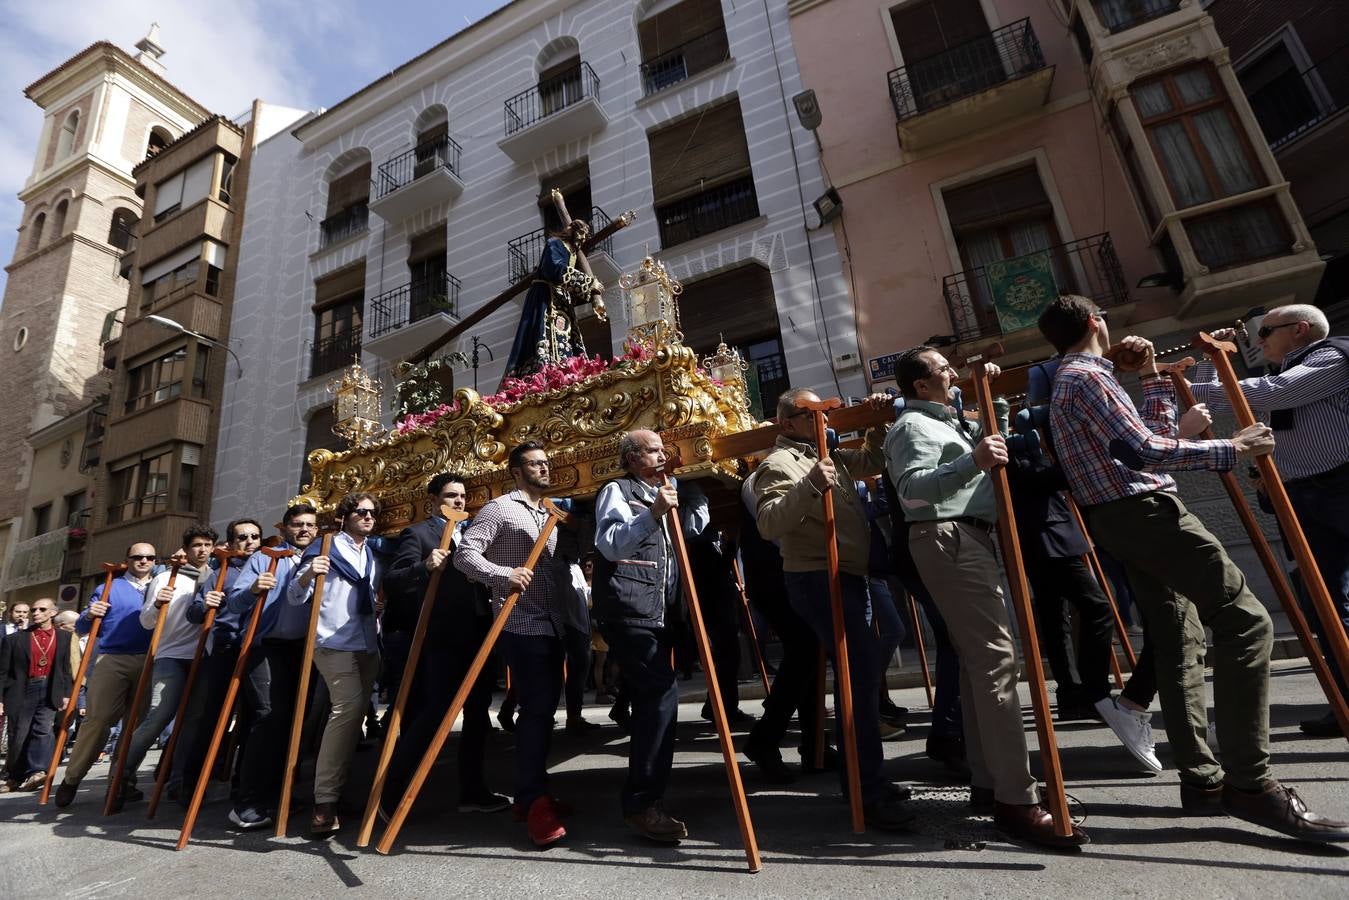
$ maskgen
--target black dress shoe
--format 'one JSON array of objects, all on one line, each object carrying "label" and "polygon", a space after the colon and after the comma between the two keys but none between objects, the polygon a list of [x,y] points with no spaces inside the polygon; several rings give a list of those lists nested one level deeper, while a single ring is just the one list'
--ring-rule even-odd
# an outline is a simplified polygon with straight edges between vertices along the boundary
[{"label": "black dress shoe", "polygon": [[836,748],[827,745],[824,752],[822,766],[815,766],[815,760],[814,753],[807,754],[803,752],[801,760],[801,771],[803,775],[815,775],[837,771],[840,765],[841,758]]},{"label": "black dress shoe", "polygon": [[928,758],[941,763],[952,773],[965,778],[970,778],[970,770],[967,760],[966,744],[963,738],[930,734],[926,742],[925,751]]},{"label": "black dress shoe", "polygon": [[1349,842],[1349,822],[1335,820],[1310,812],[1295,790],[1273,781],[1258,792],[1243,791],[1230,785],[1224,785],[1222,796],[1222,807],[1229,815],[1303,840],[1321,842]]},{"label": "black dress shoe", "polygon": [[789,784],[795,781],[795,776],[782,759],[779,751],[775,748],[770,748],[759,746],[747,741],[742,750],[743,755],[756,765],[762,778],[768,783],[782,785]]},{"label": "black dress shoe", "polygon": [[1071,834],[1064,836],[1056,833],[1052,816],[1049,811],[1039,804],[1007,804],[996,802],[993,817],[994,825],[1007,836],[1051,849],[1072,849],[1090,842],[1088,834],[1075,824],[1071,825]]},{"label": "black dress shoe", "polygon": [[1304,734],[1315,737],[1343,737],[1344,733],[1333,712],[1328,712],[1323,717],[1301,721],[1299,727]]},{"label": "black dress shoe", "polygon": [[1222,802],[1223,788],[1221,784],[1205,787],[1191,785],[1185,782],[1180,783],[1180,797],[1183,810],[1191,815],[1204,816],[1226,816]]}]

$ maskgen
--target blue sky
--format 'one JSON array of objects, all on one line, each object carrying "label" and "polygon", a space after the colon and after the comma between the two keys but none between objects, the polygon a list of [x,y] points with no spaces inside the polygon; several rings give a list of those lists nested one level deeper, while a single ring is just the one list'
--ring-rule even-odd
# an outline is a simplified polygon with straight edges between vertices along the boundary
[{"label": "blue sky", "polygon": [[[24,87],[97,40],[109,40],[131,52],[153,22],[159,22],[167,79],[213,111],[233,116],[248,109],[254,97],[282,105],[309,109],[332,105],[393,68],[505,4],[503,0],[321,0],[232,0],[224,5],[172,0],[0,0],[0,137],[0,261],[10,263],[22,208],[15,196],[30,173],[42,122],[42,111],[21,93]],[[0,290],[6,277],[0,270]]]}]

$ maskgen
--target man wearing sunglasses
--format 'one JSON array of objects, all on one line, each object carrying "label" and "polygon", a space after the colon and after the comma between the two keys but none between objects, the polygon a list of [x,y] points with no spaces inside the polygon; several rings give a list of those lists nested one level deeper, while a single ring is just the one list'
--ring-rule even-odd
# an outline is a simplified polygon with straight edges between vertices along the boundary
[{"label": "man wearing sunglasses", "polygon": [[0,784],[0,792],[37,790],[43,784],[53,748],[53,726],[56,714],[69,700],[73,682],[72,656],[70,650],[72,634],[54,627],[55,600],[41,597],[30,605],[30,629],[9,635],[0,642],[0,715],[5,715],[9,739],[5,778]]},{"label": "man wearing sunglasses", "polygon": [[328,688],[332,708],[322,736],[315,769],[314,806],[310,831],[317,838],[340,830],[336,809],[361,732],[362,719],[368,706],[379,663],[375,616],[376,594],[383,570],[368,539],[373,532],[379,509],[378,499],[371,493],[359,492],[346,495],[334,511],[342,529],[334,536],[328,556],[319,555],[320,545],[311,544],[286,591],[287,602],[294,607],[312,604],[317,577],[326,575],[324,592],[320,600],[313,663]]},{"label": "man wearing sunglasses", "polygon": [[[1349,628],[1349,516],[1344,512],[1349,505],[1349,336],[1330,336],[1327,316],[1315,306],[1298,304],[1273,308],[1265,316],[1257,332],[1260,347],[1267,360],[1279,369],[1275,374],[1241,380],[1241,389],[1255,414],[1266,414],[1277,439],[1273,457],[1339,616],[1338,623],[1323,623],[1307,596],[1303,596],[1304,614],[1320,638],[1324,627]],[[1197,401],[1206,403],[1212,412],[1228,411],[1232,406],[1208,363],[1198,368],[1193,389]],[[1301,722],[1303,732],[1320,737],[1342,736],[1342,729],[1329,710],[1323,716]],[[1342,692],[1349,693],[1349,686],[1333,654],[1326,654],[1326,660]],[[1231,328],[1213,332],[1222,341],[1235,337]]]},{"label": "man wearing sunglasses", "polygon": [[132,700],[149,646],[151,634],[140,622],[140,612],[157,558],[155,548],[150,543],[137,543],[129,546],[126,557],[127,572],[113,581],[108,597],[104,597],[101,584],[75,626],[78,635],[88,635],[96,618],[103,619],[86,690],[87,714],[81,726],[80,738],[71,754],[64,779],[55,793],[55,806],[66,807],[74,800],[78,787],[107,741],[113,725],[121,720]]}]

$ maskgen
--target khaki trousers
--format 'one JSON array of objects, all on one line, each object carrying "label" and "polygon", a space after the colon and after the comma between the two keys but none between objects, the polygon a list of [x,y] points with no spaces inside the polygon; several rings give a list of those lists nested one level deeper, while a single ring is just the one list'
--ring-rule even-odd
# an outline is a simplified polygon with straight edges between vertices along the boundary
[{"label": "khaki trousers", "polygon": [[1018,667],[1000,582],[1000,571],[990,532],[961,522],[916,522],[909,528],[909,546],[920,576],[937,605],[960,659],[960,691],[967,752],[974,787],[991,788],[998,803],[1021,805],[1039,802],[1035,780],[1031,774],[1020,703],[1017,693]]},{"label": "khaki trousers", "polygon": [[[88,679],[86,693],[86,716],[80,727],[76,744],[71,754],[64,778],[65,783],[77,784],[85,777],[105,745],[112,728],[126,713],[134,697],[135,689],[146,660],[146,654],[100,654],[94,659]],[[138,720],[143,719],[149,697],[147,692],[137,716]],[[128,741],[132,737],[124,729],[120,741]]]},{"label": "khaki trousers", "polygon": [[331,711],[322,738],[316,763],[314,794],[316,803],[336,803],[340,798],[352,758],[361,735],[362,722],[370,701],[372,687],[378,672],[379,658],[378,654],[361,651],[343,651],[315,648],[314,664],[327,686],[331,700]]}]

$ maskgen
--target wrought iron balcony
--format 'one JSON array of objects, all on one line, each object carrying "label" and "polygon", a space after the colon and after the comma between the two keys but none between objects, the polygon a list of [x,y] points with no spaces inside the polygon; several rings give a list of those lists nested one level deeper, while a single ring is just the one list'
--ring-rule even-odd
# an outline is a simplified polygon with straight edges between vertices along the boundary
[{"label": "wrought iron balcony", "polygon": [[575,68],[549,78],[505,101],[505,133],[507,137],[531,126],[545,118],[560,112],[589,98],[598,98],[600,81],[588,63],[580,61]]},{"label": "wrought iron balcony", "polygon": [[927,58],[916,60],[888,73],[889,89],[897,119],[901,123],[1001,85],[1046,69],[1045,57],[1028,17]]},{"label": "wrought iron balcony", "polygon": [[460,281],[448,272],[440,272],[430,277],[411,282],[377,296],[371,302],[368,322],[371,342],[400,328],[438,313],[457,316]]},{"label": "wrought iron balcony", "polygon": [[1004,260],[946,276],[943,280],[943,292],[956,336],[962,341],[1008,334],[1034,327],[1043,304],[1059,294],[1074,293],[1089,297],[1101,307],[1117,306],[1129,302],[1127,283],[1109,233],[1102,233],[1074,241],[1045,248],[1016,258]]},{"label": "wrought iron balcony", "polygon": [[644,94],[649,95],[673,85],[729,59],[729,44],[724,27],[706,33],[641,63],[640,67]]},{"label": "wrought iron balcony", "polygon": [[[528,276],[536,269],[548,237],[546,229],[540,228],[511,240],[508,244],[508,260],[510,281],[514,283]],[[595,234],[610,224],[610,218],[600,207],[593,207],[589,220],[592,234]],[[597,248],[601,252],[612,255],[612,236],[601,242]]]},{"label": "wrought iron balcony", "polygon": [[314,378],[347,366],[355,359],[359,357],[362,343],[362,330],[357,327],[346,332],[316,341],[312,348],[310,377]]},{"label": "wrought iron balcony", "polygon": [[392,158],[379,167],[376,182],[376,199],[382,199],[402,187],[438,170],[446,170],[457,178],[460,174],[461,147],[451,138],[444,136],[436,140],[425,143]]},{"label": "wrought iron balcony", "polygon": [[687,197],[657,206],[656,211],[662,247],[667,248],[757,217],[759,213],[756,190],[752,176],[747,175]]},{"label": "wrought iron balcony", "polygon": [[320,249],[347,239],[367,230],[369,209],[367,203],[362,202],[345,208],[324,220],[320,224]]},{"label": "wrought iron balcony", "polygon": [[1180,8],[1181,0],[1092,0],[1093,7],[1103,26],[1115,34],[1176,11]]},{"label": "wrought iron balcony", "polygon": [[1247,96],[1253,111],[1271,147],[1276,148],[1307,132],[1349,105],[1349,45],[1345,45],[1301,73],[1290,70]]}]

